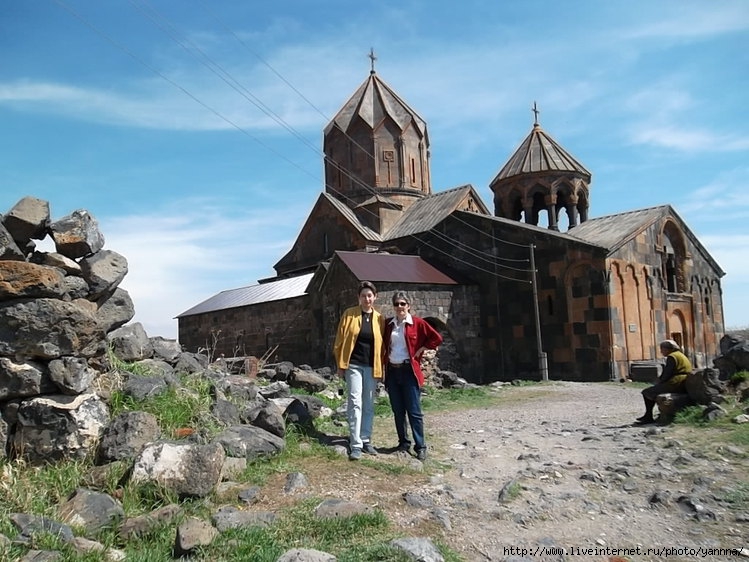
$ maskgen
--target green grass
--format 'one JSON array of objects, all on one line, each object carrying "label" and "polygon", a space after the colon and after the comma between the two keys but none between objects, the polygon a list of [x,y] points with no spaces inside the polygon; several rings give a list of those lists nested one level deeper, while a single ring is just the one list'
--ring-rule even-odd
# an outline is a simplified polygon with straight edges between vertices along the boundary
[{"label": "green grass", "polygon": [[490,390],[485,387],[456,388],[448,389],[435,389],[431,387],[425,387],[425,391],[422,395],[422,407],[424,411],[435,411],[442,410],[463,409],[487,406],[497,402],[497,392]]},{"label": "green grass", "polygon": [[749,371],[739,371],[730,376],[730,383],[734,385],[740,384],[749,380]]},{"label": "green grass", "polygon": [[745,509],[749,508],[749,482],[744,481],[742,482],[737,482],[735,486],[725,494],[723,495],[722,499],[732,504],[737,508],[741,509]]},{"label": "green grass", "polygon": [[137,400],[118,389],[111,393],[110,408],[112,418],[123,412],[137,410],[153,414],[157,419],[162,431],[167,435],[173,437],[176,429],[188,428],[198,431],[207,436],[213,436],[221,430],[221,426],[210,412],[210,408],[213,402],[211,395],[212,382],[206,378],[193,375],[182,376],[179,387],[168,387],[164,392],[147,398],[143,400]]},{"label": "green grass", "polygon": [[705,428],[714,430],[714,435],[710,436],[717,442],[729,443],[739,445],[749,446],[749,424],[737,424],[732,421],[734,417],[742,413],[741,405],[735,402],[731,402],[721,405],[728,413],[726,415],[714,420],[708,421],[702,417],[703,407],[698,405],[687,407],[677,412],[674,419],[674,423],[677,424]]},{"label": "green grass", "polygon": [[[269,528],[235,530],[224,533],[210,546],[195,554],[191,559],[209,561],[274,561],[286,550],[296,547],[314,548],[332,553],[342,562],[378,561],[407,562],[409,556],[389,546],[389,542],[404,535],[402,530],[393,526],[385,512],[377,511],[348,518],[318,519],[313,512],[321,498],[308,498],[276,511],[278,518]],[[237,480],[248,485],[277,484],[286,473],[318,470],[341,478],[358,477],[360,471],[368,471],[372,479],[383,473],[386,481],[391,477],[429,478],[405,463],[391,463],[365,458],[355,465],[318,440],[319,433],[346,438],[346,422],[316,419],[314,432],[307,434],[292,426],[287,426],[286,447],[279,454],[251,462]],[[191,515],[207,520],[219,504],[214,497],[181,501],[174,492],[155,484],[121,484],[131,463],[120,461],[107,466],[101,490],[120,499],[127,517],[141,515],[171,503],[179,503],[183,512],[177,520],[158,527],[139,539],[124,543],[113,528],[102,529],[92,537],[108,547],[125,550],[129,562],[159,562],[173,560],[175,525]],[[17,532],[10,520],[10,513],[27,513],[59,519],[57,508],[77,487],[88,487],[88,473],[93,469],[93,458],[32,467],[20,460],[0,460],[0,533],[13,538]],[[169,388],[159,395],[136,401],[115,388],[112,392],[110,406],[113,417],[130,409],[150,412],[156,417],[164,435],[169,439],[177,428],[190,427],[208,438],[221,428],[209,411],[212,402],[210,381],[203,378],[183,375],[180,389]],[[422,401],[426,410],[471,408],[497,403],[504,393],[484,388],[443,390],[427,389]],[[101,561],[101,553],[77,554],[55,536],[39,535],[32,547],[59,551],[62,562]],[[377,423],[392,424],[389,399],[385,396],[376,400]],[[11,560],[20,558],[29,550],[26,546],[11,545],[0,557]],[[150,373],[110,357],[113,368],[144,376]],[[459,562],[461,557],[440,543],[435,541],[447,562]],[[335,410],[345,398],[323,398],[327,406]]]}]

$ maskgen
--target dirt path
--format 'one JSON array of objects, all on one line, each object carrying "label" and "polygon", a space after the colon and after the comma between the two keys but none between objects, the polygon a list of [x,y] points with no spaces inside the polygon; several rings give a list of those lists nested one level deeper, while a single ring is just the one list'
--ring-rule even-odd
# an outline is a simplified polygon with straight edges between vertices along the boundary
[{"label": "dirt path", "polygon": [[[624,555],[627,560],[736,560],[745,556],[724,555],[714,549],[749,548],[749,516],[746,502],[738,506],[728,501],[749,494],[749,472],[745,450],[706,440],[704,432],[680,426],[631,426],[632,420],[643,412],[639,388],[605,383],[556,383],[502,389],[512,401],[499,406],[462,412],[428,413],[425,420],[432,447],[429,462],[438,472],[428,485],[409,492],[429,515],[444,526],[443,540],[470,561],[505,560],[609,560],[612,554]],[[605,551],[606,548],[640,548],[640,554]],[[419,516],[404,515],[403,525],[415,525]],[[692,549],[648,554],[646,549]]]}]

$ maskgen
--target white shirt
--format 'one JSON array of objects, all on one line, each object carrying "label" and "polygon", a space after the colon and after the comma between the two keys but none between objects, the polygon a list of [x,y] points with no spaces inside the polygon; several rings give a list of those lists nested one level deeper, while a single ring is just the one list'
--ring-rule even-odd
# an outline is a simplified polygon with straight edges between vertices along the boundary
[{"label": "white shirt", "polygon": [[391,334],[390,345],[389,362],[397,364],[410,360],[410,356],[406,345],[405,336],[405,324],[414,324],[410,312],[406,316],[400,323],[395,316],[390,322],[393,326]]}]

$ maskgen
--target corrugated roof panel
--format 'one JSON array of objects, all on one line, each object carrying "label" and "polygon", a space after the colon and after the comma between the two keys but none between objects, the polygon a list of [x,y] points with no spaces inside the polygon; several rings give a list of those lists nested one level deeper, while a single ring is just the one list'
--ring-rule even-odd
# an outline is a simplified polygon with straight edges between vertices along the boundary
[{"label": "corrugated roof panel", "polygon": [[491,182],[492,184],[500,180],[522,174],[552,171],[564,171],[578,173],[590,178],[590,172],[579,162],[536,124],[530,133]]},{"label": "corrugated roof panel", "polygon": [[233,308],[286,299],[304,295],[314,273],[310,273],[296,277],[278,280],[251,286],[223,291],[215,295],[177,316],[177,318]]},{"label": "corrugated roof panel", "polygon": [[461,201],[472,189],[470,185],[466,185],[430,195],[414,202],[401,217],[397,223],[387,232],[386,239],[392,240],[428,231],[453,212]]},{"label": "corrugated roof panel", "polygon": [[370,127],[374,127],[378,124],[377,117],[381,115],[389,115],[402,131],[412,123],[420,134],[426,138],[426,122],[373,71],[343,106],[332,120],[326,127],[324,133],[327,134],[335,125],[346,133],[356,115],[360,116]]},{"label": "corrugated roof panel", "polygon": [[458,285],[457,281],[438,270],[418,256],[368,253],[364,252],[349,252],[337,251],[337,255],[359,280],[367,280],[375,282],[382,281],[408,283],[421,283],[451,285]]},{"label": "corrugated roof panel", "polygon": [[358,219],[355,214],[347,205],[331,195],[325,192],[320,195],[327,199],[333,206],[337,208],[346,219],[368,240],[379,242],[382,241],[382,237],[378,233],[361,223]]},{"label": "corrugated roof panel", "polygon": [[668,210],[667,205],[649,208],[600,217],[590,219],[568,230],[566,234],[575,238],[612,250],[618,247],[647,225],[658,219]]}]

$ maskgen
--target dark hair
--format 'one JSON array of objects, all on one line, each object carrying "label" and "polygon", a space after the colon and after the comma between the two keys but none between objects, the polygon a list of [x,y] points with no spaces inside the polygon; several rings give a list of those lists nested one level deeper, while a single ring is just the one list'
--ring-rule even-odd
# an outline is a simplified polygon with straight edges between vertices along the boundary
[{"label": "dark hair", "polygon": [[399,301],[403,301],[407,303],[410,307],[410,300],[405,293],[406,292],[401,291],[397,291],[393,293],[392,300],[393,305],[394,305]]},{"label": "dark hair", "polygon": [[359,283],[357,295],[358,294],[359,296],[363,290],[368,289],[372,291],[376,296],[377,292],[375,285],[372,282],[368,281],[362,281]]}]

